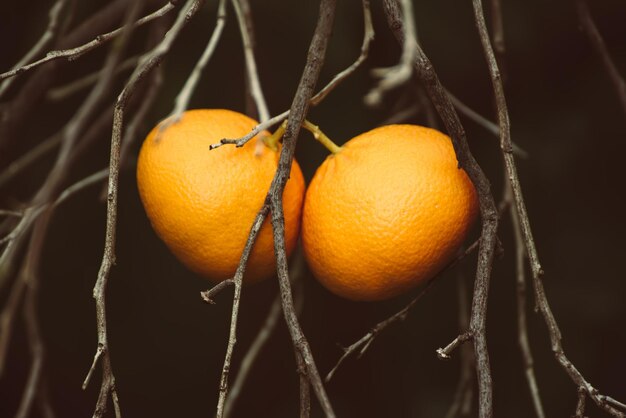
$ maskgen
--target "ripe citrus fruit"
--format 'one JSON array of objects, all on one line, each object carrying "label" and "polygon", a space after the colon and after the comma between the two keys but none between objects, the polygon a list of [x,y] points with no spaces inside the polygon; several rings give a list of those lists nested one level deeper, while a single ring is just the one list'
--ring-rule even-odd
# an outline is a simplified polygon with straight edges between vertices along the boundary
[{"label": "ripe citrus fruit", "polygon": [[[208,147],[224,138],[239,138],[250,132],[258,122],[242,114],[230,110],[204,109],[185,112],[180,120],[163,129],[158,125],[150,132],[143,144],[138,158],[137,177],[139,193],[147,214],[155,231],[179,260],[192,270],[216,282],[233,277],[241,256],[255,216],[263,204],[277,166],[279,152],[266,146],[256,147],[256,136],[240,149],[231,144],[212,150]],[[304,180],[299,166],[295,160],[283,196],[286,231],[286,247],[288,254],[295,247],[299,231],[304,190]],[[244,278],[249,283],[271,276],[275,270],[273,233],[270,223],[267,219],[259,233],[248,262]]]},{"label": "ripe citrus fruit", "polygon": [[350,140],[336,153],[328,157],[316,172],[307,191],[303,211],[302,235],[304,251],[312,272],[325,287],[337,295],[354,300],[381,300],[395,296],[429,279],[441,270],[455,255],[477,215],[477,197],[473,185],[464,171],[457,166],[457,161],[450,138],[434,129],[411,125],[389,125],[369,131]]}]

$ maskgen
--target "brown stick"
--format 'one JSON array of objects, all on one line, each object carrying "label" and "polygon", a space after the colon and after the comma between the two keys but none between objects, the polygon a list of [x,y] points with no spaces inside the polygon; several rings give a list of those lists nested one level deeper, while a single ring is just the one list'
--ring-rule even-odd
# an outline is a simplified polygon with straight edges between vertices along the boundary
[{"label": "brown stick", "polygon": [[550,337],[552,350],[556,358],[574,383],[587,391],[587,395],[604,411],[616,417],[626,417],[626,415],[612,406],[607,397],[600,394],[594,387],[589,384],[566,356],[563,350],[561,341],[562,337],[557,323],[551,311],[542,282],[543,270],[541,266],[533,237],[513,155],[507,106],[501,79],[497,64],[486,27],[481,0],[473,0],[475,19],[491,77],[496,101],[501,142],[501,148],[504,158],[506,173],[510,183],[516,205],[521,230],[523,235],[532,272],[536,302],[548,328]]},{"label": "brown stick", "polygon": [[585,0],[576,0],[576,8],[580,22],[584,31],[589,39],[594,49],[601,59],[603,65],[613,84],[621,104],[623,112],[626,113],[626,83],[617,68],[611,57],[604,41],[591,16],[589,9]]},{"label": "brown stick", "polygon": [[322,0],[319,9],[319,16],[313,37],[308,51],[306,64],[290,109],[289,118],[283,139],[283,146],[278,165],[278,169],[270,188],[270,200],[272,204],[272,223],[274,234],[274,244],[283,310],[289,331],[295,348],[303,360],[308,378],[324,412],[327,417],[335,417],[333,409],[327,396],[308,343],[300,327],[294,307],[290,282],[288,275],[288,269],[285,245],[285,222],[284,218],[282,196],[285,185],[288,180],[299,132],[308,110],[310,102],[324,60],[328,42],[331,32],[335,14],[336,0]]},{"label": "brown stick", "polygon": [[120,94],[115,105],[111,146],[107,202],[107,217],[104,254],[93,293],[96,305],[98,340],[98,347],[91,367],[84,382],[83,387],[87,385],[98,362],[102,362],[102,384],[93,417],[102,417],[106,413],[108,397],[112,398],[115,411],[117,418],[121,415],[109,352],[106,319],[106,307],[105,296],[110,270],[115,261],[115,249],[119,171],[119,163],[121,148],[121,140],[125,108],[138,83],[152,71],[163,59],[169,51],[172,44],[182,29],[198,10],[203,2],[202,0],[188,0],[169,31],[160,43],[149,53],[143,59]]},{"label": "brown stick", "polygon": [[[452,140],[460,167],[464,168],[476,188],[479,200],[482,224],[479,253],[470,320],[470,330],[475,348],[479,394],[479,417],[484,418],[492,417],[492,383],[486,337],[486,323],[488,292],[492,265],[497,239],[498,215],[489,182],[471,153],[468,146],[464,130],[456,112],[429,60],[416,41],[417,57],[415,64],[416,73],[426,89]],[[384,6],[389,26],[400,43],[404,42],[402,28],[404,24],[396,0],[384,0]]]}]

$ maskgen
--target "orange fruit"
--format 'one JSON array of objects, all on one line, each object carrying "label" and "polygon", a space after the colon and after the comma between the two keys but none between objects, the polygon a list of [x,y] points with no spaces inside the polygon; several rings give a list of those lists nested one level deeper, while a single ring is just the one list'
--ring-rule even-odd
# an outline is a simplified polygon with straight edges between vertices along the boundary
[{"label": "orange fruit", "polygon": [[411,125],[388,125],[369,131],[350,140],[335,154],[329,156],[317,170],[307,190],[303,212],[302,235],[304,252],[314,276],[330,291],[348,299],[370,301],[390,298],[424,282],[439,272],[455,255],[477,215],[477,196],[473,185],[464,171],[458,168],[455,154],[450,138],[434,129]]},{"label": "orange fruit", "polygon": [[[149,134],[143,144],[138,158],[137,177],[139,193],[148,217],[155,231],[178,259],[190,269],[216,282],[233,277],[239,262],[255,216],[262,206],[277,167],[279,152],[263,145],[257,152],[257,136],[240,148],[228,144],[210,151],[209,146],[225,138],[239,138],[250,132],[257,122],[247,116],[230,110],[214,109],[186,111],[179,121],[162,130],[158,124]],[[288,255],[295,247],[299,231],[304,190],[304,180],[299,166],[295,160],[283,195],[286,235],[286,248]],[[246,283],[257,281],[272,275],[275,271],[273,230],[267,218],[258,235],[247,265],[244,277]]]}]

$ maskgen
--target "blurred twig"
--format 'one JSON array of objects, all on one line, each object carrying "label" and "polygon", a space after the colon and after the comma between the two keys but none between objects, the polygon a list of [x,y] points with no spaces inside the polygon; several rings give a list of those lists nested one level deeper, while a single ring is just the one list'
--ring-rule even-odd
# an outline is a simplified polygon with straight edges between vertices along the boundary
[{"label": "blurred twig", "polygon": [[380,79],[379,83],[365,96],[364,102],[371,106],[378,106],[387,92],[400,86],[410,80],[413,73],[413,66],[416,56],[416,52],[417,38],[413,13],[412,0],[398,0],[401,8],[401,13],[403,17],[403,25],[398,29],[402,31],[404,40],[402,47],[402,55],[398,64],[389,68],[379,68],[372,70],[372,73]]},{"label": "blurred twig", "polygon": [[325,381],[330,381],[344,360],[357,353],[359,359],[367,350],[377,336],[389,326],[397,322],[404,320],[410,311],[424,295],[428,293],[436,281],[447,271],[455,266],[464,258],[478,247],[478,241],[471,245],[443,268],[439,273],[429,280],[415,297],[403,308],[384,320],[378,323],[366,334],[357,341],[346,348],[334,367],[326,376]]},{"label": "blurred twig", "polygon": [[[64,58],[71,60],[78,58],[82,55],[92,50],[97,48],[113,38],[119,35],[125,30],[124,26],[109,32],[99,35],[94,39],[87,43],[78,47],[64,50],[57,50],[48,52],[45,57],[32,63],[20,66],[6,72],[0,74],[0,81],[26,72],[43,64],[57,59]],[[164,15],[175,8],[174,2],[168,2],[166,5],[154,12],[136,21],[132,26],[137,27]]]},{"label": "blurred twig", "polygon": [[626,83],[617,68],[611,57],[604,41],[591,16],[589,9],[585,0],[576,0],[576,8],[580,22],[584,31],[589,39],[594,49],[601,59],[606,71],[612,82],[621,104],[623,112],[626,113]]},{"label": "blurred twig", "polygon": [[[18,68],[23,66],[36,57],[41,54],[54,39],[57,35],[58,31],[61,26],[59,17],[65,6],[66,0],[57,0],[49,11],[49,20],[47,28],[41,37],[31,49],[27,52],[25,56],[16,63],[14,67]],[[0,98],[4,95],[14,81],[14,79],[7,79],[0,83]]]},{"label": "blurred twig", "polygon": [[616,417],[626,417],[624,413],[615,408],[608,399],[612,399],[600,394],[582,375],[565,355],[561,342],[562,336],[555,318],[552,313],[543,287],[542,278],[544,273],[540,263],[531,229],[512,151],[509,119],[506,101],[497,63],[490,41],[485,22],[481,0],[473,0],[473,5],[476,23],[492,81],[497,108],[502,153],[504,158],[507,178],[509,179],[516,210],[519,218],[519,226],[522,233],[530,263],[535,291],[536,302],[548,327],[552,350],[557,360],[575,384],[586,391],[588,396],[604,411]]},{"label": "blurred twig", "polygon": [[83,384],[83,388],[86,387],[98,363],[101,362],[102,370],[102,379],[100,391],[96,405],[94,417],[102,417],[106,413],[108,398],[112,399],[116,417],[121,415],[109,351],[106,321],[106,305],[105,298],[110,269],[114,265],[115,255],[115,242],[116,234],[119,167],[122,133],[126,107],[139,82],[147,76],[163,59],[168,53],[173,42],[177,37],[182,29],[195,14],[202,4],[203,0],[188,0],[179,13],[176,20],[164,37],[154,48],[143,57],[124,88],[118,97],[114,111],[107,198],[107,217],[104,254],[93,293],[96,304],[98,343],[98,347],[91,367]]},{"label": "blurred twig", "polygon": [[[471,312],[469,333],[474,346],[478,382],[479,408],[479,417],[484,418],[492,417],[492,381],[486,335],[487,302],[491,272],[497,242],[498,212],[491,192],[490,183],[471,153],[464,130],[457,114],[430,61],[414,38],[413,40],[407,40],[416,46],[415,72],[425,88],[451,137],[460,167],[465,170],[475,186],[478,195],[482,224],[478,258]],[[400,43],[407,42],[403,28],[405,22],[396,0],[385,0],[383,4],[389,27]]]}]

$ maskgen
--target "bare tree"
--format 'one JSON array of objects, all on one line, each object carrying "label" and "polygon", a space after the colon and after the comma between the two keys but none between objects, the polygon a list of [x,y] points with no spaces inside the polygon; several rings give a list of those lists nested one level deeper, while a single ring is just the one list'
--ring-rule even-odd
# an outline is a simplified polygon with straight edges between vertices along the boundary
[{"label": "bare tree", "polygon": [[[108,321],[113,289],[108,284],[115,275],[116,244],[121,233],[118,216],[124,206],[124,170],[133,167],[137,140],[154,120],[167,119],[167,124],[176,124],[183,112],[198,103],[203,106],[216,106],[199,95],[203,81],[218,89],[217,78],[205,79],[215,69],[233,64],[219,61],[229,54],[231,59],[234,42],[230,39],[238,36],[237,53],[241,61],[242,90],[224,97],[226,102],[239,93],[249,114],[258,115],[259,124],[244,138],[225,138],[209,147],[241,146],[262,131],[276,126],[283,138],[279,163],[264,203],[250,227],[250,233],[235,276],[201,293],[202,300],[219,307],[202,306],[208,313],[227,304],[218,294],[233,287],[226,351],[221,362],[219,382],[209,383],[218,406],[206,404],[202,414],[231,417],[244,400],[246,383],[252,379],[273,334],[282,326],[290,336],[298,376],[298,407],[301,418],[317,414],[332,417],[351,413],[332,393],[333,377],[351,378],[343,369],[353,356],[363,357],[390,326],[405,320],[452,269],[458,274],[455,308],[459,328],[443,330],[456,336],[448,344],[431,352],[443,361],[455,357],[455,350],[461,350],[457,388],[451,387],[446,417],[469,416],[475,412],[480,418],[509,414],[497,409],[498,381],[494,379],[493,352],[487,319],[502,315],[505,325],[516,330],[520,352],[518,362],[506,366],[525,375],[526,392],[518,394],[519,402],[532,404],[532,411],[539,418],[549,416],[550,395],[541,384],[546,372],[536,369],[535,352],[548,348],[573,385],[569,399],[575,417],[587,416],[587,400],[612,417],[626,417],[626,405],[597,388],[606,385],[600,379],[593,385],[564,352],[563,335],[550,305],[543,281],[551,275],[542,268],[536,228],[527,208],[526,191],[518,173],[519,161],[534,158],[525,148],[524,138],[514,138],[505,86],[519,74],[507,48],[506,2],[490,0],[487,18],[482,0],[472,0],[475,35],[482,77],[491,81],[489,90],[483,92],[495,108],[495,123],[457,98],[444,87],[445,82],[426,52],[429,40],[439,35],[422,31],[418,24],[423,5],[409,0],[385,0],[371,5],[369,0],[338,2],[321,0],[307,34],[308,49],[290,50],[282,54],[298,65],[284,66],[297,73],[299,82],[280,93],[291,101],[288,109],[272,113],[275,91],[257,36],[269,26],[279,31],[282,19],[305,19],[306,16],[275,16],[270,24],[261,18],[274,8],[247,0],[185,1],[142,0],[142,1],[115,0],[91,11],[89,16],[75,1],[56,0],[47,12],[48,21],[31,48],[0,74],[0,379],[8,381],[8,366],[18,344],[27,344],[29,363],[14,411],[10,412],[21,418],[36,415],[55,417],[55,395],[50,390],[56,377],[48,370],[56,368],[45,344],[49,325],[38,311],[46,296],[41,290],[50,279],[44,259],[54,244],[49,232],[54,229],[57,215],[65,212],[64,202],[93,186],[107,181],[101,197],[106,202],[106,219],[99,230],[104,231],[104,248],[92,295],[95,302],[95,344],[82,389],[98,386],[97,399],[90,400],[95,418],[113,414],[118,418],[125,412],[125,397],[133,397],[133,391],[125,390],[116,363],[115,331]],[[322,343],[312,338],[299,314],[309,299],[308,277],[301,254],[295,257],[289,270],[286,250],[282,194],[289,175],[302,126],[322,137],[321,130],[307,121],[314,106],[322,113],[351,81],[364,72],[376,48],[397,52],[397,64],[370,70],[372,77],[353,105],[366,107],[389,122],[419,121],[433,126],[440,124],[451,137],[460,168],[466,171],[478,191],[481,220],[477,239],[408,300],[395,305],[395,311],[368,325],[370,329],[330,362],[321,360],[316,350]],[[269,218],[273,229],[278,282],[266,317],[247,350],[239,350],[240,314],[254,289],[242,285],[246,264],[263,222]],[[625,110],[626,84],[585,0],[577,0],[567,7],[573,12]],[[509,317],[488,310],[492,276],[514,283],[516,314]],[[36,113],[55,106],[67,108],[54,116],[54,133],[34,130],[32,137],[22,138]],[[512,234],[514,269],[507,273],[493,272],[503,247],[498,235]],[[498,180],[487,176],[494,174],[480,165],[472,148],[491,147],[499,156]],[[348,34],[361,43],[340,53],[350,57],[349,66],[338,66],[333,62],[333,43],[350,43],[340,37]],[[191,66],[181,67],[185,75],[179,83],[164,67],[183,55],[200,56]],[[461,123],[461,115],[484,129],[499,142],[475,140]],[[94,157],[108,136],[109,163],[90,168],[85,175],[85,161],[101,161]],[[184,40],[196,24],[196,33],[207,33],[202,49]],[[533,318],[540,317],[547,329],[547,339],[538,339],[533,331]],[[95,72],[80,65],[85,56],[101,55]],[[464,275],[467,265],[475,263],[473,291],[470,293]],[[502,180],[503,193],[493,193],[491,182]],[[190,304],[201,300],[196,293],[186,295]],[[536,316],[528,315],[528,301],[534,302]],[[323,302],[310,303],[309,310],[321,309]],[[335,65],[340,69],[325,73],[323,68]],[[36,162],[45,160],[44,174]],[[32,176],[36,184],[22,187]],[[71,253],[63,263],[73,263]],[[533,299],[526,290],[532,284]]]}]

